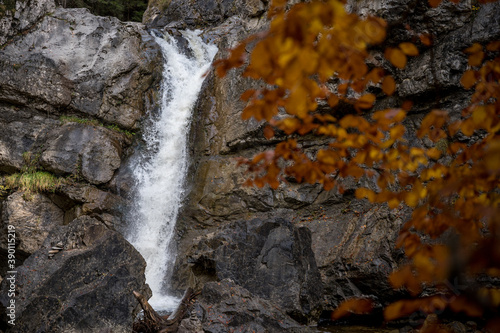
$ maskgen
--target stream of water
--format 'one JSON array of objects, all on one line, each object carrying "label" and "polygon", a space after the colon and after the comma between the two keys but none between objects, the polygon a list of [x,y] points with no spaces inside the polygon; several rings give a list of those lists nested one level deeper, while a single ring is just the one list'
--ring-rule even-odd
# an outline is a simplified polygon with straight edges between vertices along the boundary
[{"label": "stream of water", "polygon": [[204,77],[217,51],[216,46],[203,43],[198,31],[185,31],[182,36],[188,41],[190,52],[183,52],[177,44],[176,39],[168,35],[154,38],[161,48],[164,60],[164,66],[161,90],[161,106],[159,114],[143,129],[143,139],[146,145],[142,148],[133,171],[137,182],[135,206],[131,215],[131,226],[127,238],[142,255],[146,261],[146,280],[153,292],[153,296],[149,301],[155,310],[164,311],[173,310],[180,300],[168,294],[169,273],[175,261],[175,249],[172,242],[178,212],[182,202],[185,178],[188,166],[187,151],[187,139],[193,107],[200,92]]}]

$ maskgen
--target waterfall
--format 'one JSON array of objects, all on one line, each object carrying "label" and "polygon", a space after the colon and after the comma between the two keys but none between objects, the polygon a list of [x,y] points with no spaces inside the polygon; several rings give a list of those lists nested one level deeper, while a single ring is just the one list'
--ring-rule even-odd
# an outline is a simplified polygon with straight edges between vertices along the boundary
[{"label": "waterfall", "polygon": [[131,215],[131,226],[127,238],[146,260],[146,280],[153,292],[153,296],[148,302],[157,310],[172,310],[180,300],[168,295],[168,272],[172,267],[175,260],[175,251],[171,243],[180,206],[183,198],[184,182],[188,166],[187,153],[187,139],[192,111],[204,79],[204,75],[208,70],[217,51],[217,46],[205,44],[199,35],[199,31],[184,31],[183,36],[188,42],[192,54],[189,56],[183,53],[178,46],[175,38],[167,35],[164,38],[153,36],[161,48],[164,60],[163,77],[161,87],[161,99],[160,112],[143,130],[143,138],[146,146],[141,148],[140,157],[135,160],[134,173],[137,183],[135,203]]}]

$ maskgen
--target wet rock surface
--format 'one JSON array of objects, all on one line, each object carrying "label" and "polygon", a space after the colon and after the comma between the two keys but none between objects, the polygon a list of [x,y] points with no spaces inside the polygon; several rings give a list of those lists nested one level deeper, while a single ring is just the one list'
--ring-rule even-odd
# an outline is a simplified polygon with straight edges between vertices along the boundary
[{"label": "wet rock surface", "polygon": [[[60,226],[52,230],[40,249],[24,261],[23,265],[17,267],[16,282],[16,324],[8,332],[100,332],[104,329],[110,329],[114,332],[129,332],[133,318],[139,311],[137,302],[132,294],[132,290],[139,290],[146,295],[150,293],[144,278],[145,261],[140,255],[119,233],[110,230],[98,220],[86,216],[75,220],[66,226]],[[8,284],[5,279],[2,285],[1,302],[5,308],[8,301],[7,294]],[[63,249],[50,259],[48,254],[52,247],[59,243],[63,243]]]}]

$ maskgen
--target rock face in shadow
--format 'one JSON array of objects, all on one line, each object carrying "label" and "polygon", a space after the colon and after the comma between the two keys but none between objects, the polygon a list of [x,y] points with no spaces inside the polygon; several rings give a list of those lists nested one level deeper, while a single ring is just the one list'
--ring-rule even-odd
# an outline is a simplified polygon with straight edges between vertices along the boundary
[{"label": "rock face in shadow", "polygon": [[188,268],[193,272],[195,281],[230,279],[250,292],[255,295],[273,302],[279,309],[298,321],[304,323],[317,319],[321,311],[321,302],[323,294],[323,288],[320,276],[311,247],[311,236],[308,228],[296,228],[284,220],[280,219],[265,221],[256,219],[249,221],[242,221],[229,224],[213,233],[195,239],[193,246],[187,254]]},{"label": "rock face in shadow", "polygon": [[193,308],[192,313],[190,318],[184,320],[181,324],[179,332],[208,332],[215,333],[240,332],[313,332],[306,327],[300,325],[291,319],[272,303],[260,297],[254,295],[244,288],[236,284],[229,279],[225,279],[220,282],[210,282],[205,285]]},{"label": "rock face in shadow", "polygon": [[[108,328],[115,332],[129,332],[133,318],[139,311],[138,304],[132,294],[132,290],[140,290],[146,294],[151,294],[144,279],[145,262],[138,252],[118,233],[110,230],[97,220],[89,217],[82,217],[65,226],[54,228],[44,242],[41,248],[26,260],[22,266],[17,267],[16,282],[16,325],[10,328],[9,332],[99,332]],[[7,295],[8,281],[11,274],[7,274],[2,287],[1,301],[5,307],[8,301]],[[58,243],[63,243],[63,249],[52,258],[48,258],[48,251]]]}]

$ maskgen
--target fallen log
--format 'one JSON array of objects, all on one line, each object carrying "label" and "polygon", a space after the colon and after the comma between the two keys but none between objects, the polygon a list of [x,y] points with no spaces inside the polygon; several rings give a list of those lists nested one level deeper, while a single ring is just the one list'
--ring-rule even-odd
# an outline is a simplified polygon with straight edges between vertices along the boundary
[{"label": "fallen log", "polygon": [[134,332],[147,333],[168,333],[177,332],[179,324],[185,316],[197,293],[194,293],[192,288],[187,288],[180,303],[174,312],[166,316],[162,316],[157,313],[147,301],[146,297],[135,291],[132,292],[140,304],[144,312],[144,317],[142,321],[134,325]]}]

